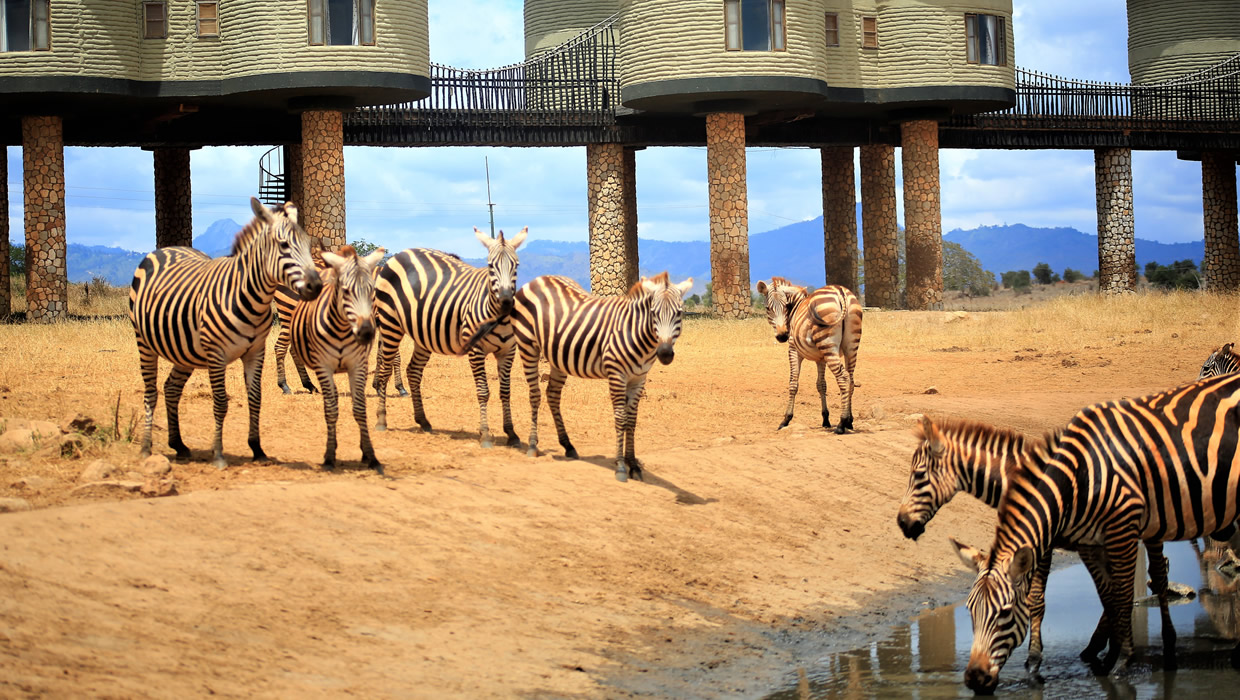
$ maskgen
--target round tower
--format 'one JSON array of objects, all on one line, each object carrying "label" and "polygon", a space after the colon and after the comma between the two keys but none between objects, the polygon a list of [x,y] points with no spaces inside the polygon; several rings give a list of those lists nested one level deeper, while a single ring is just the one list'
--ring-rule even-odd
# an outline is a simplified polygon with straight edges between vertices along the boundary
[{"label": "round tower", "polygon": [[1182,77],[1210,67],[1240,52],[1240,4],[1232,0],[1198,0],[1186,3],[1169,3],[1162,0],[1127,0],[1129,73],[1134,84],[1154,84]]},{"label": "round tower", "polygon": [[525,56],[530,58],[561,45],[607,19],[619,10],[620,0],[525,0],[524,11]]}]

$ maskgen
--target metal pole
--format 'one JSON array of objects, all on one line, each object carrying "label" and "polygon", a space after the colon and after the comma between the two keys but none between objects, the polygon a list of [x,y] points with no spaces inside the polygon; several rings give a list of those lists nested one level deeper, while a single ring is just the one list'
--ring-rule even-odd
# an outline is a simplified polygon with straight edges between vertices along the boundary
[{"label": "metal pole", "polygon": [[494,208],[494,204],[491,200],[491,192],[489,178],[489,158],[484,156],[484,162],[486,170],[486,179],[488,195],[488,205],[490,217],[490,232],[491,238],[495,238]]}]

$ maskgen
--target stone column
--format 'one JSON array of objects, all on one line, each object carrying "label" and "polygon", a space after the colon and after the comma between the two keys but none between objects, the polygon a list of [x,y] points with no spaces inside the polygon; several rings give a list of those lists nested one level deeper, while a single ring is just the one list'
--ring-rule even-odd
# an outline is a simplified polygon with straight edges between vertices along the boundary
[{"label": "stone column", "polygon": [[901,123],[906,253],[906,307],[913,310],[941,310],[943,289],[942,247],[938,138],[938,123],[932,120],[917,120]]},{"label": "stone column", "polygon": [[729,318],[743,318],[748,316],[752,305],[749,275],[745,133],[745,116],[738,113],[715,113],[706,116],[712,291],[713,310],[718,315]]},{"label": "stone column", "polygon": [[898,246],[897,214],[895,189],[894,147],[882,144],[861,146],[860,160],[861,172],[863,245],[864,249],[864,305],[892,309],[899,307]]},{"label": "stone column", "polygon": [[291,144],[283,147],[285,190],[286,201],[291,201],[300,208],[304,199],[304,167],[301,144]]},{"label": "stone column", "polygon": [[190,150],[185,148],[153,148],[155,188],[156,229],[156,247],[161,248],[171,246],[192,246],[192,216]]},{"label": "stone column", "polygon": [[[586,146],[587,158],[588,204],[591,293],[598,295],[609,296],[624,293],[637,278],[635,222],[629,223],[629,200],[635,204],[635,192],[631,196],[627,189],[635,184],[635,179],[630,171],[631,151],[620,144],[592,144]],[[633,234],[633,242],[627,241],[631,229]]]},{"label": "stone column", "polygon": [[624,150],[624,171],[625,175],[624,194],[624,216],[625,228],[624,237],[625,287],[631,287],[639,278],[638,212],[637,210],[636,173],[636,162],[635,155],[638,148],[626,146]]},{"label": "stone column", "polygon": [[8,178],[7,147],[0,143],[0,320],[12,314],[11,297],[10,268],[10,258],[11,254],[9,239]]},{"label": "stone column", "polygon": [[1235,152],[1203,151],[1202,156],[1202,178],[1205,248],[1202,271],[1206,289],[1213,291],[1233,291],[1240,287],[1240,229],[1238,231],[1236,157]]},{"label": "stone column", "polygon": [[1131,151],[1126,148],[1095,149],[1095,169],[1098,227],[1099,263],[1099,293],[1116,294],[1134,291],[1136,284],[1133,199],[1132,188]]},{"label": "stone column", "polygon": [[855,186],[853,147],[822,147],[821,152],[824,239],[825,279],[827,284],[839,284],[857,293],[857,238]]},{"label": "stone column", "polygon": [[335,110],[310,110],[302,113],[303,202],[299,203],[301,224],[310,236],[315,237],[324,248],[333,250],[346,243],[344,151],[343,153],[343,113]]},{"label": "stone column", "polygon": [[56,116],[22,117],[22,135],[27,288],[27,320],[38,322],[52,321],[64,317],[67,312],[67,284],[65,222],[65,191],[62,118]]}]

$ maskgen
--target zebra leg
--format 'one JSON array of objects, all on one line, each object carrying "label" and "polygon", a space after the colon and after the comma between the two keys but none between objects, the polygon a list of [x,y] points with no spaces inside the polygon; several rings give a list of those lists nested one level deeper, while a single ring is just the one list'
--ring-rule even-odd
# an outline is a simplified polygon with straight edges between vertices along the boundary
[{"label": "zebra leg", "polygon": [[1102,662],[1100,670],[1105,673],[1122,669],[1132,654],[1133,646],[1131,625],[1133,608],[1132,595],[1137,549],[1139,542],[1134,528],[1126,528],[1115,534],[1108,533],[1106,549],[1107,553],[1109,576],[1106,582],[1107,596],[1103,601],[1108,617],[1112,621],[1109,650]]},{"label": "zebra leg", "polygon": [[176,460],[188,460],[191,455],[189,450],[184,443],[181,436],[179,422],[179,404],[185,384],[192,374],[193,369],[185,369],[173,366],[164,386],[165,392],[165,403],[168,420],[168,444],[176,453]]},{"label": "zebra leg", "polygon": [[213,402],[213,412],[215,420],[215,430],[213,444],[213,465],[218,469],[225,469],[228,465],[223,455],[222,446],[222,430],[228,407],[228,396],[226,392],[226,365],[221,360],[213,360],[208,370]]},{"label": "zebra leg", "polygon": [[778,429],[782,429],[790,423],[793,417],[795,398],[798,390],[800,369],[803,359],[798,351],[789,342],[789,358],[790,368],[789,391],[789,399],[784,418]]},{"label": "zebra leg", "polygon": [[487,406],[490,395],[485,366],[486,352],[476,347],[469,351],[468,359],[473,376],[480,410],[480,445],[484,448],[489,448],[493,445],[490,433],[487,412]]},{"label": "zebra leg", "polygon": [[[851,375],[839,353],[838,348],[834,348],[826,354],[825,362],[835,376],[840,392],[842,405],[841,410],[841,417],[835,429],[835,433],[842,434],[853,428],[853,418],[851,402],[853,390],[853,383]],[[825,395],[824,397],[824,412],[825,410]]]},{"label": "zebra leg", "polygon": [[325,419],[327,437],[324,457],[322,465],[326,470],[333,470],[336,465],[337,436],[338,406],[338,398],[334,379],[332,375],[324,366],[314,367],[321,389]]},{"label": "zebra leg", "polygon": [[629,395],[628,377],[618,372],[614,372],[608,375],[609,392],[613,407],[616,436],[616,459],[615,476],[618,481],[624,482],[628,481],[629,471],[625,456],[625,446],[627,434]]},{"label": "zebra leg", "polygon": [[366,386],[367,364],[364,356],[349,371],[349,379],[351,394],[352,412],[359,429],[362,460],[365,465],[382,475],[383,467],[375,456],[373,447],[369,434],[366,410]]},{"label": "zebra leg", "polygon": [[817,370],[817,376],[816,387],[820,398],[822,421],[822,428],[830,428],[831,426],[826,396],[826,382],[825,375],[826,367],[824,362],[816,362]]},{"label": "zebra leg", "polygon": [[1163,542],[1145,542],[1150,579],[1149,586],[1158,597],[1160,613],[1163,647],[1163,669],[1168,670],[1176,670],[1178,665],[1175,651],[1177,635],[1170,615],[1168,597],[1169,563],[1163,552]]},{"label": "zebra leg", "polygon": [[[140,369],[144,385],[143,403],[144,407],[144,420],[143,437],[140,450],[140,457],[144,458],[150,456],[152,443],[153,416],[158,399],[158,356],[146,343],[139,339],[137,343],[140,360]],[[173,427],[169,425],[169,432]],[[119,439],[119,435],[113,437]]]},{"label": "zebra leg", "polygon": [[[1081,546],[1078,552],[1081,560],[1090,574],[1101,600],[1103,600],[1105,581],[1107,577],[1105,550],[1100,547],[1092,546]],[[1104,610],[1086,648],[1080,653],[1079,658],[1092,667],[1097,667],[1100,663],[1098,655],[1105,649],[1110,635],[1111,623],[1104,604]]]},{"label": "zebra leg", "polygon": [[[400,397],[409,397],[409,392],[406,388],[399,372],[394,372],[394,381],[397,392]],[[401,360],[399,349],[399,343],[392,352],[392,367],[399,368]]]},{"label": "zebra leg", "polygon": [[286,381],[285,364],[285,358],[288,352],[291,340],[291,324],[281,322],[274,349],[277,368],[277,384],[284,394],[288,395],[292,393],[290,388]]},{"label": "zebra leg", "polygon": [[415,420],[424,432],[431,432],[432,428],[424,413],[423,402],[421,391],[421,381],[424,370],[431,357],[431,352],[427,349],[415,346],[413,355],[406,369],[407,378],[411,392]]},{"label": "zebra leg", "polygon": [[520,446],[520,439],[514,429],[511,408],[511,376],[515,355],[515,347],[509,346],[506,350],[502,348],[495,353],[497,369],[499,380],[499,392],[503,415],[503,429],[508,439],[507,446],[512,447]]},{"label": "zebra leg", "polygon": [[1043,646],[1041,632],[1041,628],[1045,612],[1045,589],[1053,557],[1049,551],[1039,561],[1035,570],[1028,597],[1028,607],[1030,616],[1029,639],[1029,649],[1025,665],[1026,671],[1030,679],[1036,682],[1042,682],[1039,672],[1043,657]]},{"label": "zebra leg", "polygon": [[532,457],[538,457],[538,415],[541,402],[541,393],[539,385],[539,365],[536,351],[526,352],[525,348],[522,348],[522,357],[525,375],[527,381],[530,404],[531,427],[528,442],[527,456]]},{"label": "zebra leg", "polygon": [[[626,410],[624,460],[627,464],[629,475],[640,481],[644,481],[642,467],[635,455],[635,430],[639,403],[642,395],[646,376],[630,378],[626,388]],[[616,472],[619,480],[620,473]]]},{"label": "zebra leg", "polygon": [[567,374],[562,371],[551,367],[547,391],[548,404],[553,418],[559,442],[565,451],[565,456],[570,459],[578,459],[578,453],[568,437],[560,409],[561,397]]},{"label": "zebra leg", "polygon": [[377,334],[377,343],[374,385],[378,400],[375,430],[381,432],[387,430],[386,389],[389,375],[394,368],[399,368],[399,355],[394,352],[390,343],[386,341],[384,334],[380,330]]},{"label": "zebra leg", "polygon": [[313,384],[305,366],[295,355],[293,361],[303,387],[311,394],[317,393],[318,389]]},{"label": "zebra leg", "polygon": [[247,389],[247,396],[249,412],[249,425],[248,444],[252,451],[254,462],[268,459],[261,446],[260,431],[260,418],[262,394],[261,377],[265,354],[263,344],[255,346],[249,353],[242,358]]}]

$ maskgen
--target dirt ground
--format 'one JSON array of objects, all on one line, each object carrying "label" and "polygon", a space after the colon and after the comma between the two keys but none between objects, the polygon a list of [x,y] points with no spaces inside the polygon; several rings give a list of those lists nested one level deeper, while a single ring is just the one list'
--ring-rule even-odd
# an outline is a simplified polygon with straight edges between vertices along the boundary
[{"label": "dirt ground", "polygon": [[[988,509],[964,496],[943,511],[919,543],[905,541],[893,520],[906,483],[913,414],[971,417],[1034,433],[1063,423],[1088,402],[1156,391],[1193,378],[1206,354],[1237,334],[1235,297],[1186,298],[1132,305],[984,313],[867,312],[858,368],[856,433],[840,436],[819,429],[812,367],[807,364],[792,429],[776,432],[787,396],[787,359],[762,318],[739,322],[688,319],[672,365],[653,370],[637,428],[637,449],[647,468],[646,482],[617,483],[612,474],[613,428],[604,384],[570,379],[565,396],[566,420],[582,461],[564,460],[545,407],[540,420],[544,456],[477,445],[477,407],[465,360],[435,357],[423,385],[433,434],[414,433],[410,401],[389,395],[389,432],[372,434],[388,479],[360,468],[356,426],[342,406],[339,471],[321,472],[323,419],[318,396],[278,394],[271,359],[264,372],[263,444],[273,462],[250,463],[239,367],[230,374],[230,415],[224,431],[228,470],[210,468],[211,404],[205,374],[194,375],[182,404],[183,432],[196,461],[173,464],[180,496],[154,499],[73,495],[79,472],[96,457],[121,465],[138,461],[128,437],[142,397],[131,331],[124,320],[0,327],[0,417],[63,420],[82,412],[117,430],[118,440],[91,440],[81,459],[0,454],[0,496],[25,498],[35,509],[0,516],[0,695],[138,697],[228,696],[503,697],[757,696],[784,686],[828,652],[864,645],[924,607],[960,598],[969,587],[946,536],[988,546],[993,520]],[[528,435],[528,393],[519,375],[512,394],[517,431]],[[490,425],[499,433],[499,402],[493,387]],[[32,474],[48,481],[35,491],[18,484]],[[827,394],[835,420],[840,404],[832,381]],[[171,457],[159,428],[155,447]],[[155,424],[165,427],[162,398]]]}]

